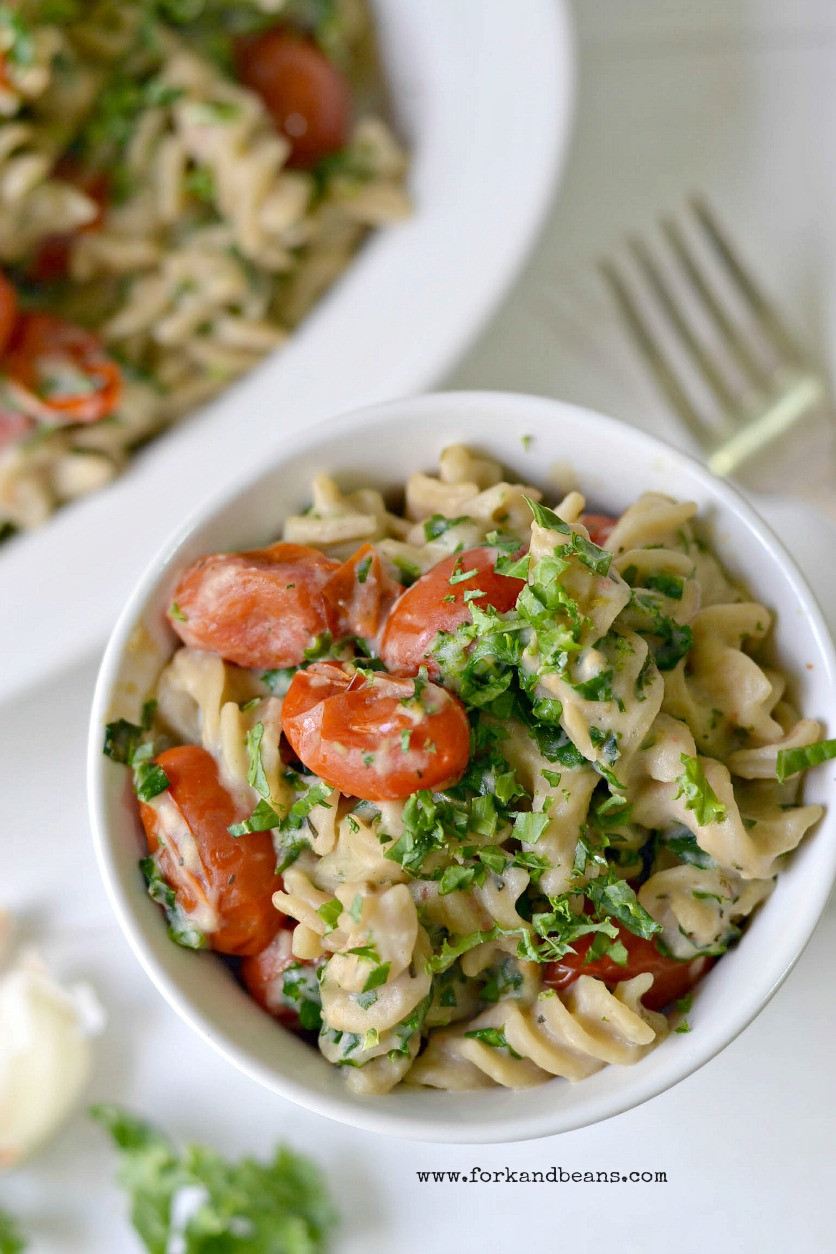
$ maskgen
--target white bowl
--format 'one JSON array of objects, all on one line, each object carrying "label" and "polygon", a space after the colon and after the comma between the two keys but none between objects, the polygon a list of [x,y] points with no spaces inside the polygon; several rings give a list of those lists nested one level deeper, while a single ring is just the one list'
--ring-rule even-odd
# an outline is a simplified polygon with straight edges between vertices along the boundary
[{"label": "white bowl", "polygon": [[203,552],[263,545],[278,536],[283,518],[306,505],[312,474],[327,469],[346,487],[399,485],[414,468],[432,469],[443,445],[460,440],[498,458],[515,477],[544,484],[552,463],[571,463],[592,506],[618,513],[646,489],[697,501],[719,556],[756,596],[777,611],[776,654],[791,677],[794,699],[805,713],[823,720],[833,735],[836,668],[833,646],[816,601],[781,544],[735,490],[688,457],[615,420],[558,401],[496,393],[450,393],[398,401],[353,413],[291,438],[273,466],[232,497],[202,510],[167,544],[140,580],[110,639],[94,698],[89,749],[90,804],[100,867],[120,923],[146,971],[176,1011],[232,1063],[270,1089],[310,1109],[355,1126],[416,1139],[452,1142],[508,1141],[551,1134],[590,1124],[628,1109],[669,1088],[713,1057],[753,1019],[784,979],[807,942],[825,902],[836,870],[836,791],[833,770],[815,770],[805,784],[806,797],[829,806],[825,819],[789,860],[772,896],[755,916],[740,946],[725,956],[702,985],[690,1017],[692,1032],[672,1035],[634,1067],[610,1066],[575,1086],[560,1079],[525,1091],[493,1090],[462,1094],[402,1089],[381,1098],[365,1099],[347,1094],[338,1070],[271,1020],[243,992],[219,959],[177,948],[168,938],[161,910],[147,897],[136,863],[145,845],[125,771],[102,756],[102,728],[127,699],[141,698],[175,643],[163,617],[177,573]]},{"label": "white bowl", "polygon": [[[125,474],[109,486],[64,508],[41,528],[0,547],[0,655],[15,662],[0,669],[0,700],[5,700],[103,643],[140,570],[186,513],[233,479],[254,473],[283,447],[289,432],[348,408],[429,389],[449,369],[490,315],[518,271],[543,219],[569,139],[574,99],[574,48],[566,0],[526,0],[524,20],[510,20],[507,0],[457,0],[453,3],[373,0],[384,63],[396,123],[411,153],[409,185],[416,211],[408,221],[375,234],[286,345],[191,418],[135,456]],[[61,632],[54,632],[55,607],[61,606]]]}]

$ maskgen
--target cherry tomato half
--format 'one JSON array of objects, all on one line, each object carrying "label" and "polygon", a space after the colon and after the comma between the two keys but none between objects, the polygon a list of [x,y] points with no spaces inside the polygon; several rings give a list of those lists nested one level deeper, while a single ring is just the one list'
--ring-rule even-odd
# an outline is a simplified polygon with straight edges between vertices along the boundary
[{"label": "cherry tomato half", "polygon": [[[494,567],[498,554],[496,549],[482,547],[453,555],[441,561],[407,589],[395,604],[386,623],[380,644],[380,656],[388,670],[396,674],[414,675],[424,665],[432,678],[439,674],[439,666],[431,651],[439,631],[455,632],[461,624],[471,621],[469,602],[483,608],[489,605],[503,613],[513,608],[526,581],[496,573]],[[477,590],[480,596],[464,598]]]},{"label": "cherry tomato half", "polygon": [[236,69],[241,82],[261,98],[278,129],[291,144],[290,164],[303,167],[314,165],[320,158],[345,146],[348,139],[351,113],[350,89],[346,78],[312,41],[284,28],[276,27],[254,37],[241,37],[236,46]]},{"label": "cherry tomato half", "polygon": [[158,853],[159,872],[174,891],[180,907],[206,935],[213,950],[236,955],[257,954],[266,947],[281,926],[283,917],[272,905],[272,895],[282,884],[275,871],[276,857],[269,832],[256,832],[233,838],[226,829],[245,816],[221,782],[215,758],[200,746],[186,745],[164,751],[155,759],[168,776],[169,786],[156,805],[140,802],[140,812],[151,854]]},{"label": "cherry tomato half", "polygon": [[0,355],[4,352],[10,340],[18,318],[18,302],[16,290],[3,273],[0,270]]},{"label": "cherry tomato half", "polygon": [[224,659],[245,667],[284,667],[302,664],[304,652],[328,626],[322,591],[340,564],[313,548],[281,542],[266,548],[242,553],[219,554],[199,559],[183,576],[174,592],[168,621],[188,647],[218,652]]},{"label": "cherry tomato half", "polygon": [[350,665],[322,661],[296,673],[282,705],[282,730],[297,756],[311,770],[345,794],[368,800],[405,799],[419,789],[439,789],[450,785],[462,776],[469,758],[469,725],[463,706],[452,694],[434,684],[421,684],[412,679],[394,677],[381,672],[363,673]]},{"label": "cherry tomato half", "polygon": [[336,570],[323,589],[329,628],[334,639],[338,640],[350,636],[371,640],[376,637],[384,620],[401,589],[386,573],[377,552],[371,544],[364,544],[353,556]]},{"label": "cherry tomato half", "polygon": [[[36,397],[41,408],[47,410],[50,418],[56,422],[91,423],[104,419],[114,412],[121,398],[122,376],[118,365],[108,355],[97,336],[48,313],[24,313],[19,316],[2,365],[2,372]],[[66,373],[66,386],[61,380]]]},{"label": "cherry tomato half", "polygon": [[600,546],[605,546],[610,535],[619,521],[618,517],[605,514],[585,513],[580,516],[581,523],[586,527],[592,542]]},{"label": "cherry tomato half", "polygon": [[641,938],[619,925],[618,939],[627,950],[627,964],[622,966],[605,956],[586,963],[585,958],[594,938],[590,934],[575,942],[575,953],[568,953],[558,960],[546,964],[543,970],[543,983],[556,989],[568,988],[580,975],[590,975],[611,986],[646,972],[654,975],[654,984],[641,1000],[649,1010],[661,1010],[669,1004],[688,993],[713,964],[712,958],[701,957],[688,961],[680,961],[661,954],[652,941]]},{"label": "cherry tomato half", "polygon": [[[316,983],[316,967],[314,963],[296,958],[291,951],[293,930],[284,927],[259,954],[242,959],[240,974],[247,991],[262,1008],[291,1029],[316,1030],[318,1019],[314,997],[307,998],[305,985],[309,980],[314,990]],[[291,978],[286,978],[289,969],[293,969]],[[302,1007],[307,1000],[308,1006]],[[303,1011],[300,1019],[300,1007]]]}]

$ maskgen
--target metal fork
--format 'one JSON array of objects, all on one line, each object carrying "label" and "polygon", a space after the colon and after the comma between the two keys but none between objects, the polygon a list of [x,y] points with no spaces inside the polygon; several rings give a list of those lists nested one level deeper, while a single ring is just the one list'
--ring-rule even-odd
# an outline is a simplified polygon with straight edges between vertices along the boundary
[{"label": "metal fork", "polygon": [[682,221],[670,216],[661,221],[664,248],[653,249],[640,238],[630,238],[625,261],[601,260],[598,266],[625,323],[667,399],[706,452],[709,469],[721,476],[730,476],[776,442],[796,424],[823,413],[830,396],[824,376],[798,344],[773,305],[765,297],[702,197],[688,201],[688,212]]}]

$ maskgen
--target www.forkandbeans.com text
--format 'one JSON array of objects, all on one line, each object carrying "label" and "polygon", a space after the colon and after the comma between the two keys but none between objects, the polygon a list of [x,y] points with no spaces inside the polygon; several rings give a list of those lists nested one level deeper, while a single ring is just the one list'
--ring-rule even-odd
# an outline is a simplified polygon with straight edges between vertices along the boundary
[{"label": "www.forkandbeans.com text", "polygon": [[667,1183],[667,1173],[663,1171],[637,1170],[569,1170],[554,1166],[544,1170],[513,1169],[509,1168],[488,1170],[475,1166],[468,1171],[446,1170],[417,1170],[416,1174],[420,1183],[613,1183],[617,1182],[640,1183]]}]

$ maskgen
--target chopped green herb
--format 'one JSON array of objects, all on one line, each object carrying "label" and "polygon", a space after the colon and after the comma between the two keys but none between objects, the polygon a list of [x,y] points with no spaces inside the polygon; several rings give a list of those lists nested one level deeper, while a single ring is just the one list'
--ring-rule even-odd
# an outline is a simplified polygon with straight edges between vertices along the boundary
[{"label": "chopped green herb", "polygon": [[595,701],[613,701],[613,693],[612,686],[613,672],[610,668],[594,676],[589,680],[573,685],[576,692],[585,699]]},{"label": "chopped green herb", "polygon": [[497,558],[494,569],[498,573],[511,578],[527,579],[530,566],[530,554],[526,552],[516,558],[503,554]]},{"label": "chopped green herb", "polygon": [[187,172],[184,178],[184,186],[187,192],[203,204],[212,205],[216,198],[216,187],[214,175],[210,168],[203,166],[196,166]]},{"label": "chopped green herb", "polygon": [[431,973],[440,973],[446,971],[463,954],[481,944],[496,938],[497,930],[493,928],[485,931],[476,931],[467,935],[444,939],[440,950],[432,955],[427,964],[427,970]]},{"label": "chopped green herb", "polygon": [[683,576],[662,572],[648,574],[645,578],[645,585],[648,589],[657,591],[672,599],[681,600],[686,580]]},{"label": "chopped green herb", "polygon": [[377,964],[381,961],[377,947],[372,943],[360,946],[357,946],[346,951],[348,953],[370,963]]},{"label": "chopped green herb", "polygon": [[411,586],[421,575],[421,571],[419,566],[402,555],[396,555],[391,558],[394,564],[401,576],[401,581],[405,587]]},{"label": "chopped green herb", "polygon": [[171,604],[169,612],[170,617],[177,621],[182,622],[188,621],[187,617],[180,608],[177,602],[175,601]]},{"label": "chopped green herb", "polygon": [[273,694],[283,696],[287,693],[297,668],[292,667],[263,671],[261,677],[262,681]]},{"label": "chopped green herb", "polygon": [[261,756],[261,748],[264,732],[264,725],[259,721],[246,733],[245,742],[248,762],[247,775],[247,781],[263,799],[269,799],[270,791]]},{"label": "chopped green herb", "polygon": [[521,989],[524,981],[516,959],[510,956],[506,956],[497,964],[486,969],[487,979],[480,992],[480,997],[482,1001],[494,1003],[511,996]]},{"label": "chopped green herb", "polygon": [[478,852],[477,856],[490,872],[497,875],[501,875],[504,871],[509,860],[509,856],[500,846],[494,845],[483,846]]},{"label": "chopped green herb", "polygon": [[[254,1254],[324,1254],[336,1216],[322,1178],[312,1163],[282,1146],[265,1165],[250,1157],[232,1163],[207,1147],[191,1144],[180,1150],[156,1127],[108,1104],[92,1107],[90,1114],[110,1135],[119,1151],[118,1181],[130,1198],[132,1224],[149,1254],[162,1254],[175,1247],[183,1254],[203,1254],[239,1251]],[[191,1203],[186,1209],[179,1200],[187,1195]]]},{"label": "chopped green herb", "polygon": [[439,538],[452,528],[471,521],[468,516],[462,516],[455,518],[447,518],[439,514],[435,514],[424,521],[423,528],[426,541],[429,542]]},{"label": "chopped green herb", "polygon": [[322,1024],[321,1017],[321,999],[320,988],[315,968],[307,964],[294,963],[282,972],[282,1002],[297,1012],[301,1028],[306,1030],[319,1032]]},{"label": "chopped green herb", "polygon": [[155,856],[148,856],[140,861],[139,866],[145,880],[148,894],[153,900],[163,907],[167,918],[169,938],[182,947],[199,950],[208,948],[208,941],[205,935],[194,926],[178,902],[175,891],[161,875]]},{"label": "chopped green herb", "polygon": [[717,863],[704,851],[700,847],[694,834],[688,828],[678,825],[661,833],[661,842],[683,862],[696,866],[702,869],[712,869],[717,867]]},{"label": "chopped green herb", "polygon": [[703,826],[716,822],[722,822],[726,816],[726,808],[718,799],[707,779],[700,759],[682,753],[679,760],[685,769],[677,779],[678,789],[676,797],[684,796],[686,809],[694,811],[698,825]]},{"label": "chopped green herb", "polygon": [[567,536],[571,535],[571,529],[568,524],[561,519],[551,509],[532,499],[525,497],[526,501],[537,524],[549,530],[555,531],[562,535]]},{"label": "chopped green herb", "polygon": [[377,988],[386,983],[389,975],[391,965],[388,961],[374,967],[365,981],[362,992],[367,993]]},{"label": "chopped green herb", "polygon": [[316,913],[322,919],[326,926],[325,936],[336,929],[340,917],[344,909],[341,903],[336,897],[317,908]]},{"label": "chopped green herb", "polygon": [[556,727],[560,725],[560,721],[563,711],[562,703],[558,700],[553,698],[542,698],[535,701],[532,706],[532,715],[541,723]]},{"label": "chopped green herb", "polygon": [[124,719],[120,719],[106,725],[103,753],[117,763],[124,765],[131,765],[134,753],[142,741],[143,728]]},{"label": "chopped green herb", "polygon": [[152,762],[138,762],[134,767],[134,791],[140,801],[148,802],[168,788],[170,781],[163,768]]},{"label": "chopped green herb", "polygon": [[826,761],[836,758],[836,738],[817,742],[811,745],[788,749],[782,749],[778,751],[776,762],[776,774],[779,781],[783,783],[789,777],[818,765]]},{"label": "chopped green herb", "polygon": [[266,799],[262,799],[258,803],[249,818],[240,822],[230,825],[227,830],[234,837],[239,837],[246,834],[279,828],[281,824],[280,817]]},{"label": "chopped green herb", "polygon": [[478,568],[474,567],[466,571],[460,570],[454,570],[450,576],[448,581],[450,585],[455,585],[468,580],[472,578],[478,574]]},{"label": "chopped green herb", "polygon": [[522,843],[533,844],[537,842],[547,826],[549,821],[548,815],[543,812],[518,812],[514,819],[513,836]]},{"label": "chopped green herb", "polygon": [[303,651],[303,656],[306,661],[315,661],[327,658],[331,655],[333,644],[331,632],[326,630],[319,635],[315,637],[311,645]]},{"label": "chopped green herb", "polygon": [[649,939],[662,930],[660,925],[639,903],[635,892],[625,880],[618,879],[614,869],[607,875],[592,879],[585,888],[585,894],[599,912],[615,918],[631,932],[645,939]]},{"label": "chopped green herb", "polygon": [[475,1039],[493,1048],[503,1048],[508,1050],[511,1057],[518,1059],[522,1056],[509,1046],[503,1028],[482,1028],[465,1032],[465,1037]]},{"label": "chopped green herb", "polygon": [[28,1247],[28,1242],[24,1239],[16,1222],[8,1212],[0,1209],[0,1254],[21,1254]]},{"label": "chopped green herb", "polygon": [[604,576],[608,574],[612,560],[612,554],[576,532],[550,509],[525,497],[537,524],[568,538],[568,544],[557,547],[556,554],[563,558],[572,552],[593,573]]},{"label": "chopped green herb", "polygon": [[465,866],[454,864],[445,868],[439,882],[439,895],[444,896],[456,891],[461,891],[470,887],[474,880],[475,868],[471,866]]}]

